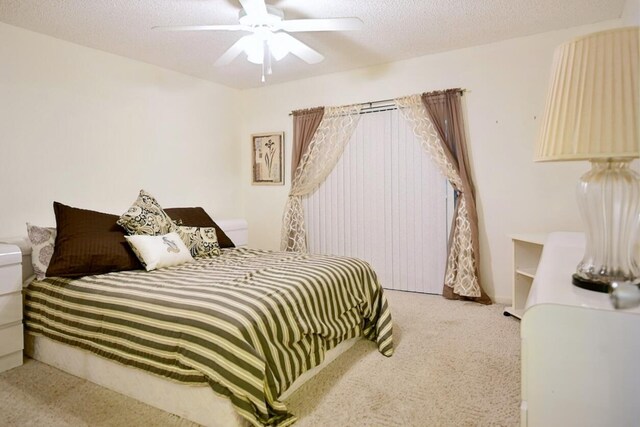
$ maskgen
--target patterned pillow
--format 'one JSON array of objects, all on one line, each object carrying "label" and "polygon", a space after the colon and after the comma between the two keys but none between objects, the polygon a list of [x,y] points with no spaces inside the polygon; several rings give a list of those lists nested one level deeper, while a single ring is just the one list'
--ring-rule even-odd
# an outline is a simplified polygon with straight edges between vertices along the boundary
[{"label": "patterned pillow", "polygon": [[180,207],[178,208],[164,208],[165,212],[179,225],[205,227],[214,227],[216,230],[216,234],[220,248],[234,248],[235,246],[231,239],[226,234],[213,220],[202,207]]},{"label": "patterned pillow", "polygon": [[188,249],[178,235],[174,232],[168,234],[155,236],[139,235],[125,236],[125,238],[140,261],[148,272],[159,268],[175,266],[194,261]]},{"label": "patterned pillow", "polygon": [[124,228],[128,235],[152,235],[150,236],[162,235],[176,231],[177,227],[165,212],[153,196],[141,189],[138,197],[132,206],[118,219],[117,224]]},{"label": "patterned pillow", "polygon": [[216,229],[213,227],[200,227],[178,226],[177,233],[190,251],[191,255],[195,258],[209,258],[221,255],[220,247],[217,238]]},{"label": "patterned pillow", "polygon": [[51,227],[46,228],[37,226],[27,223],[27,229],[28,235],[32,248],[32,253],[31,258],[34,272],[38,280],[43,280],[46,276],[46,272],[54,252],[54,247],[56,235],[56,229]]}]

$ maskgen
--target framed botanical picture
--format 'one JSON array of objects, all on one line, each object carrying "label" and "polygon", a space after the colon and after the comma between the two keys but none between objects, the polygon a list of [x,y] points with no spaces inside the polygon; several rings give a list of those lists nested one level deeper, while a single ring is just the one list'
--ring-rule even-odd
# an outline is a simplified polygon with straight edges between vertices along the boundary
[{"label": "framed botanical picture", "polygon": [[252,135],[252,184],[257,185],[284,185],[284,132],[272,132]]}]

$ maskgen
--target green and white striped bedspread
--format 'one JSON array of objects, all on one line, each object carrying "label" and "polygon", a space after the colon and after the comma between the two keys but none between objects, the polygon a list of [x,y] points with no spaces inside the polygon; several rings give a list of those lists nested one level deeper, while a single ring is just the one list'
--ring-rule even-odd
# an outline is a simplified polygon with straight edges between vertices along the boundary
[{"label": "green and white striped bedspread", "polygon": [[362,335],[376,343],[381,353],[389,357],[393,352],[391,315],[382,289],[369,265],[359,259],[232,248],[219,257],[150,272],[132,271],[84,277],[78,280],[51,278],[31,283],[26,291],[25,320],[28,330],[95,353],[99,355],[182,383],[210,385],[214,391],[229,398],[239,413],[254,425],[287,426],[296,419],[277,398],[304,372],[322,362],[325,352],[344,340]]}]

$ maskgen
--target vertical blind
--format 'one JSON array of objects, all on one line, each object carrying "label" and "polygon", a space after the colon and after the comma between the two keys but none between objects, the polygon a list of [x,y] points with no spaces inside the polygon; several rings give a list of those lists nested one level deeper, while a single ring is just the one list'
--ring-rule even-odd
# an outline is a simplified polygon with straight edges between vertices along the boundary
[{"label": "vertical blind", "polygon": [[452,191],[447,181],[441,174],[398,111],[390,110],[363,114],[355,131],[336,167],[316,192],[304,199],[305,217],[309,250],[313,253],[342,255],[360,258],[370,263],[377,273],[384,288],[441,294],[446,263],[448,231],[452,213]]}]

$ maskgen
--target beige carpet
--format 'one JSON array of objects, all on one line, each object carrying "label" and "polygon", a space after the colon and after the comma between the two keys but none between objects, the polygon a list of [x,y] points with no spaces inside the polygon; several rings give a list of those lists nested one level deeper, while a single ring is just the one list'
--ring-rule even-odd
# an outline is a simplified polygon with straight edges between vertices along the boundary
[{"label": "beige carpet", "polygon": [[[360,342],[299,389],[287,401],[290,408],[300,419],[296,426],[512,426],[518,424],[520,384],[519,345],[519,321],[502,316],[503,305],[483,306],[473,303],[446,300],[442,297],[387,291],[394,318],[395,355],[389,359],[380,355],[372,342]],[[32,360],[27,360],[24,366],[0,374],[0,426],[194,426],[191,423]]]}]

